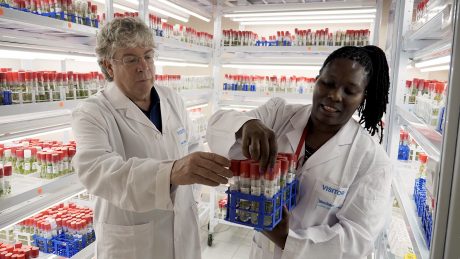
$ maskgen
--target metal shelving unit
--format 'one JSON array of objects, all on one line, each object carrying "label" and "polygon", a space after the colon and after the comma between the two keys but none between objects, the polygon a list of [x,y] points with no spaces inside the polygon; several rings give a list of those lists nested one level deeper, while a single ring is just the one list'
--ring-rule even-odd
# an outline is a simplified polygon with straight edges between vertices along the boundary
[{"label": "metal shelving unit", "polygon": [[[216,47],[217,62],[214,62],[214,76],[221,76],[221,72],[223,68],[238,68],[231,65],[269,65],[274,67],[270,70],[275,70],[274,66],[287,67],[296,66],[301,67],[312,66],[318,66],[318,70],[328,55],[340,47],[338,46],[221,46],[221,35],[217,38],[214,34],[217,43]],[[288,103],[307,104],[312,104],[312,94],[264,92],[223,91],[220,80],[215,80],[215,88],[218,97],[217,106],[222,109],[238,109],[249,110],[257,107],[274,97],[283,97]],[[210,204],[212,207],[210,211],[210,220],[208,236],[208,245],[212,245],[214,228],[217,224],[224,224],[239,227],[245,227],[240,225],[231,223],[221,219],[215,218],[215,214],[214,209],[216,205],[215,196],[217,191],[213,191],[210,195],[211,199]],[[234,8],[230,7],[217,14],[215,19],[220,23],[214,28],[215,34],[222,31],[220,20],[224,13],[232,13]],[[253,10],[269,8],[270,3],[264,1],[266,5],[260,5],[254,4],[253,9],[249,6],[241,7],[239,11],[249,12]],[[295,4],[287,3],[283,0],[283,4],[279,3],[278,9],[280,5],[295,6]],[[335,3],[334,1],[333,6],[347,5],[349,3]],[[369,6],[376,6],[374,1],[372,5],[369,1]],[[313,6],[320,3],[307,3]],[[374,28],[377,32],[378,25]],[[305,8],[305,3],[303,3],[303,8]]]},{"label": "metal shelving unit", "polygon": [[[98,29],[94,28],[8,8],[0,7],[0,48],[7,48],[8,50],[37,51],[44,53],[75,55],[94,58],[94,48]],[[12,185],[12,193],[7,196],[0,198],[0,229],[5,229],[33,215],[86,190],[80,183],[76,174],[71,174],[52,179],[43,179],[33,174],[27,176],[23,175],[13,174]],[[7,105],[0,107],[0,142],[9,142],[15,139],[32,136],[38,134],[50,134],[56,130],[62,131],[64,139],[70,133],[71,117],[71,112],[82,100],[63,101]],[[94,244],[79,253],[75,258],[91,258],[94,253]],[[40,258],[54,258],[57,256],[42,254]],[[65,68],[65,62],[60,64]]]},{"label": "metal shelving unit", "polygon": [[[10,50],[37,51],[56,54],[76,54],[80,56],[95,57],[94,50],[98,29],[12,9],[0,7],[0,48],[6,48]],[[0,198],[0,230],[13,225],[22,220],[65,200],[85,191],[76,174],[67,175],[51,180],[39,178],[33,175],[24,176],[14,174],[12,181],[13,194]],[[45,133],[56,130],[70,130],[72,112],[82,100],[72,100],[68,101],[36,103],[0,106],[0,143],[40,133]],[[209,64],[213,54],[213,48],[186,43],[173,39],[161,37],[155,37],[160,59],[165,57],[186,59],[183,62],[196,62]],[[183,98],[188,109],[192,109],[198,106],[206,105],[210,100],[213,93],[211,89],[198,89],[196,90],[184,90],[179,93]],[[73,258],[89,259],[94,256],[95,242],[77,254]],[[200,219],[209,214],[209,207],[201,207]],[[193,150],[202,149],[202,140],[189,147]],[[55,258],[57,255],[48,255],[42,254],[42,258]],[[67,66],[61,62],[63,69]]]},{"label": "metal shelving unit", "polygon": [[[455,187],[453,181],[456,145],[458,138],[458,99],[454,94],[457,90],[458,78],[454,79],[452,75],[454,68],[454,57],[456,53],[454,36],[458,38],[453,29],[458,27],[458,1],[442,0],[430,0],[426,11],[428,15],[419,23],[413,22],[416,3],[420,2],[413,0],[406,1],[394,0],[392,7],[395,14],[394,21],[394,27],[390,34],[397,35],[392,41],[391,49],[392,67],[392,77],[390,81],[394,84],[390,101],[390,115],[386,118],[389,125],[387,134],[388,138],[386,148],[393,161],[394,172],[393,189],[397,200],[400,205],[407,230],[416,256],[423,259],[454,258],[446,255],[446,251],[453,251],[447,244],[453,240],[448,238],[448,221],[452,220],[449,212],[453,199],[451,192]],[[448,89],[443,123],[444,127],[452,127],[450,132],[444,128],[442,134],[411,112],[411,106],[403,103],[404,85],[406,80],[412,79],[407,64],[414,62],[421,62],[451,56],[451,62],[446,61],[426,66],[433,67],[436,72],[448,67],[445,73],[426,74],[421,70],[419,74],[415,73],[413,77],[433,80],[448,81]],[[427,182],[432,181],[431,177],[435,179],[431,186],[427,188],[431,196],[427,203],[432,205],[432,224],[431,243],[427,244],[421,218],[417,216],[416,207],[413,197],[413,192],[418,168],[410,168],[410,164],[404,164],[397,160],[398,154],[399,133],[401,128],[406,129],[412,137],[428,156],[428,167],[433,167],[427,177]]]}]

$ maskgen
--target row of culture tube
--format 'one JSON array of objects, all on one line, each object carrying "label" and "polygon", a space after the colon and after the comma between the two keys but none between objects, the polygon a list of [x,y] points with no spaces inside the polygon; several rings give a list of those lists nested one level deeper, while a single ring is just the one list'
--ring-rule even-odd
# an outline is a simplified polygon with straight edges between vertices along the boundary
[{"label": "row of culture tube", "polygon": [[[281,197],[287,197],[288,193],[286,186],[294,181],[295,177],[295,172],[297,160],[294,154],[288,153],[279,153],[275,164],[272,169],[267,169],[265,172],[261,171],[259,162],[251,160],[232,160],[230,169],[233,173],[233,177],[229,180],[230,186],[230,191],[235,191],[256,196],[263,196],[267,199],[264,206],[264,226],[270,226],[272,223],[272,217],[269,215],[273,213],[274,206],[272,199],[276,196],[276,206],[279,207],[281,203]],[[243,209],[237,212],[240,222],[247,223],[258,224],[258,220],[259,202],[241,199],[237,207]],[[284,191],[283,195],[276,195]],[[279,218],[278,214],[275,218]]]}]

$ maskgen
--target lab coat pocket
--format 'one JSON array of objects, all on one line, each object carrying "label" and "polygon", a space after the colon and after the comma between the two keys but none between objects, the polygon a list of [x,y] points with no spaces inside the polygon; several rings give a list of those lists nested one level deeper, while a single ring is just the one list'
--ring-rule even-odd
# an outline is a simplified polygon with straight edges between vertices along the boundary
[{"label": "lab coat pocket", "polygon": [[314,191],[312,195],[312,203],[315,210],[320,211],[329,212],[327,213],[335,212],[341,208],[343,204],[349,188],[342,187],[322,180],[317,179],[315,184]]},{"label": "lab coat pocket", "polygon": [[98,223],[100,229],[97,244],[97,259],[136,258],[150,258],[152,253],[154,240],[153,239],[154,226],[153,221],[145,224],[129,226],[115,225],[103,223]]}]

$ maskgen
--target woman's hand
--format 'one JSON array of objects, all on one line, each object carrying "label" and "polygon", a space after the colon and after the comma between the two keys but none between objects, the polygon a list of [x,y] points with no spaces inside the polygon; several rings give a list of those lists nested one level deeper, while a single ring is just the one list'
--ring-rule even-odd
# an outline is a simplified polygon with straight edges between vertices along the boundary
[{"label": "woman's hand", "polygon": [[261,171],[265,172],[267,168],[273,168],[276,161],[277,151],[277,145],[275,135],[273,131],[269,128],[264,125],[260,120],[255,119],[246,122],[236,134],[236,136],[242,138],[242,149],[243,155],[249,158],[259,162]]},{"label": "woman's hand", "polygon": [[289,229],[289,211],[288,211],[286,206],[284,206],[283,209],[282,215],[282,219],[278,225],[271,231],[263,231],[262,233],[279,247],[282,249],[284,249],[287,237],[288,237]]}]

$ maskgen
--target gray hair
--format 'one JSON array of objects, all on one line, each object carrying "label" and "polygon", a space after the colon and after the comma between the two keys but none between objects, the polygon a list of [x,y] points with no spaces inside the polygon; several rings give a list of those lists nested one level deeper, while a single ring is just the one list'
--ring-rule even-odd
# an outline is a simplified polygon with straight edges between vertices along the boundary
[{"label": "gray hair", "polygon": [[113,56],[116,50],[120,48],[134,48],[138,47],[149,48],[154,48],[155,46],[152,32],[144,22],[138,18],[128,17],[117,17],[103,26],[98,33],[96,43],[96,52],[99,66],[107,81],[111,82],[113,79],[108,73],[103,61],[106,60],[110,60]]}]

